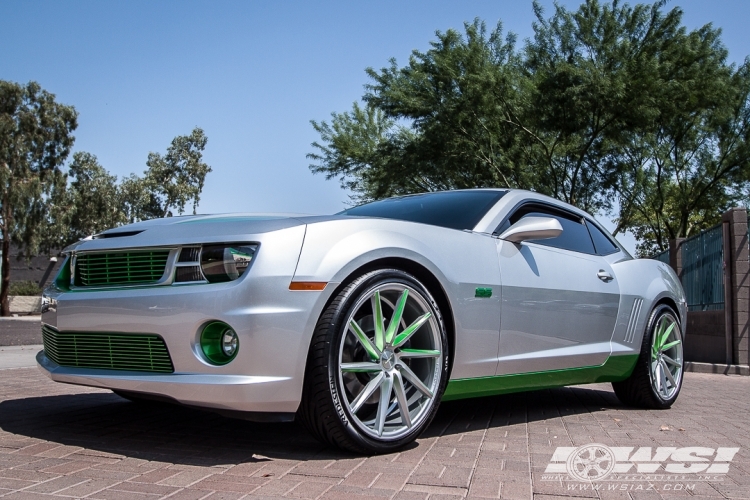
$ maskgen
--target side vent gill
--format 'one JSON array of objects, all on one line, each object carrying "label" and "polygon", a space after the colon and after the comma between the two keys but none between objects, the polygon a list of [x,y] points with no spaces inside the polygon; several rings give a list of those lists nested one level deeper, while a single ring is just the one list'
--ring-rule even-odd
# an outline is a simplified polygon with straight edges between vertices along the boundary
[{"label": "side vent gill", "polygon": [[633,305],[624,340],[624,342],[628,343],[632,343],[634,339],[635,335],[636,328],[638,321],[643,302],[643,299],[639,298],[636,298],[633,303]]}]

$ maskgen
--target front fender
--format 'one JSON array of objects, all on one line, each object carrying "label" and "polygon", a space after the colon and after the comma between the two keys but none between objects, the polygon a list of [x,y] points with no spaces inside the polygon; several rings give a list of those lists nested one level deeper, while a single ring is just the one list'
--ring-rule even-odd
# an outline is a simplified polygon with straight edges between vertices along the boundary
[{"label": "front fender", "polygon": [[[453,315],[455,331],[455,348],[452,377],[468,377],[494,375],[499,338],[501,289],[500,271],[495,240],[488,235],[399,221],[374,219],[348,219],[309,224],[294,281],[328,282],[327,287],[318,299],[305,331],[312,332],[316,321],[336,287],[359,268],[371,262],[386,258],[400,258],[412,261],[426,268],[439,282],[446,296]],[[489,288],[495,291],[490,297],[477,299],[476,292],[477,288]]]}]

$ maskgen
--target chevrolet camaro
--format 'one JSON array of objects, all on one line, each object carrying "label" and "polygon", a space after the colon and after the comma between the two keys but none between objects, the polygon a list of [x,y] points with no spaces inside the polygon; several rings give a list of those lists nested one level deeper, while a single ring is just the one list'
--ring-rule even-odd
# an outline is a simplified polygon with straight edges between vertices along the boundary
[{"label": "chevrolet camaro", "polygon": [[361,205],[330,216],[243,214],[175,217],[145,221],[105,231],[69,247],[60,272],[43,297],[42,329],[44,348],[36,357],[40,369],[54,381],[109,389],[132,401],[159,399],[257,421],[301,421],[320,440],[359,453],[390,452],[414,440],[428,426],[442,401],[585,383],[610,382],[623,404],[656,409],[670,407],[680,392],[683,372],[683,340],[687,309],[683,289],[671,267],[657,260],[635,259],[589,214],[552,198],[521,190],[473,189],[402,196]]}]

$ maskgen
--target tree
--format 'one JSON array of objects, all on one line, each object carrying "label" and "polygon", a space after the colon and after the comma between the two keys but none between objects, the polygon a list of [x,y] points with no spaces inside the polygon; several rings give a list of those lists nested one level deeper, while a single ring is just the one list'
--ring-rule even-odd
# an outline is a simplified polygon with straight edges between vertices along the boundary
[{"label": "tree", "polygon": [[503,117],[514,104],[520,77],[518,62],[514,49],[515,35],[504,36],[500,25],[488,35],[485,25],[478,20],[465,26],[466,38],[454,30],[437,34],[437,39],[426,53],[414,51],[406,67],[400,69],[395,61],[379,72],[368,68],[367,73],[374,82],[366,88],[364,108],[355,103],[351,112],[332,115],[332,124],[311,122],[323,140],[312,145],[321,152],[308,155],[316,164],[310,165],[313,172],[341,178],[342,185],[355,191],[357,199],[364,200],[414,192],[473,187],[488,187],[505,184],[525,185],[523,170],[515,160],[518,148],[516,131]]},{"label": "tree", "polygon": [[146,178],[139,177],[135,174],[131,174],[123,179],[118,187],[123,215],[127,223],[132,223],[144,220],[161,217],[164,212],[159,200],[152,188],[152,184],[148,182]]},{"label": "tree", "polygon": [[2,233],[2,284],[0,288],[0,315],[9,316],[8,292],[10,281],[10,242],[20,246],[27,254],[34,253],[39,246],[42,229],[47,219],[44,197],[61,181],[62,175],[60,169],[74,142],[73,132],[77,125],[77,113],[73,107],[57,103],[54,95],[47,92],[34,82],[24,85],[0,80],[0,229]]},{"label": "tree", "polygon": [[[148,169],[145,173],[144,182],[140,187],[137,182],[129,186],[138,200],[144,200],[143,188],[149,195],[149,202],[144,205],[140,205],[136,212],[140,209],[139,217],[151,215],[162,217],[172,216],[172,210],[176,210],[180,214],[184,213],[186,204],[192,201],[194,214],[198,205],[207,173],[212,171],[211,167],[202,161],[202,153],[207,143],[207,138],[202,129],[196,127],[189,136],[175,136],[164,157],[155,152],[149,153],[147,163]],[[149,213],[149,209],[159,207],[159,213]]]},{"label": "tree", "polygon": [[670,239],[688,237],[720,222],[722,212],[747,200],[750,183],[750,61],[735,69],[724,64],[725,50],[715,47],[718,42],[718,32],[703,31],[687,38],[682,45],[687,48],[679,66],[668,67],[669,72],[690,72],[694,77],[681,85],[663,87],[668,97],[662,100],[665,106],[653,123],[653,128],[647,136],[634,136],[626,150],[630,175],[625,177],[621,191],[622,202],[617,226],[627,227],[639,238],[638,254],[647,256],[666,249]]},{"label": "tree", "polygon": [[351,112],[339,113],[332,113],[332,123],[311,121],[312,125],[321,136],[322,143],[316,142],[312,145],[320,150],[320,154],[311,153],[306,156],[320,163],[311,167],[314,173],[324,173],[328,180],[337,176],[341,178],[342,187],[354,192],[353,198],[355,202],[364,202],[377,197],[380,191],[391,192],[394,188],[379,181],[378,173],[387,170],[388,160],[384,150],[388,145],[388,136],[394,126],[394,121],[384,117],[383,112],[370,106],[362,107],[355,102]]},{"label": "tree", "polygon": [[50,208],[50,223],[48,227],[49,234],[46,239],[47,248],[60,249],[81,239],[122,224],[127,221],[123,208],[123,197],[117,183],[117,178],[102,167],[94,155],[86,152],[75,152],[66,177],[72,181],[67,188],[53,191],[48,204]]},{"label": "tree", "polygon": [[322,139],[313,144],[311,171],[340,178],[343,186],[354,191],[357,201],[421,191],[476,187],[528,188],[560,199],[594,213],[615,214],[619,231],[632,229],[645,245],[662,245],[661,233],[675,238],[710,225],[720,208],[737,200],[748,176],[743,153],[747,147],[745,72],[728,67],[719,31],[708,25],[689,33],[681,23],[682,13],[678,7],[663,13],[665,1],[637,6],[588,0],[574,12],[557,5],[549,19],[535,2],[534,35],[519,52],[512,34],[503,37],[501,25],[488,34],[482,21],[466,24],[463,35],[453,30],[438,32],[428,52],[414,51],[405,67],[394,62],[379,71],[366,70],[371,80],[363,95],[364,107],[356,104],[350,112],[332,114],[332,122],[311,122]]},{"label": "tree", "polygon": [[174,209],[182,213],[185,205],[191,201],[195,210],[207,174],[212,169],[201,160],[207,139],[201,130],[196,128],[190,136],[177,136],[164,157],[156,153],[149,153],[148,167],[142,178],[132,173],[120,182],[103,167],[94,155],[86,152],[76,152],[67,172],[52,188],[46,202],[48,209],[48,222],[43,240],[46,249],[60,249],[81,239],[120,225],[165,216],[171,216]]},{"label": "tree", "polygon": [[588,0],[574,13],[557,4],[551,19],[544,19],[541,6],[535,2],[534,38],[527,43],[524,52],[524,68],[532,82],[526,112],[514,121],[542,154],[534,189],[595,213],[613,210],[618,182],[625,167],[619,149],[629,141],[628,131],[641,130],[657,113],[656,105],[659,88],[663,83],[657,70],[662,54],[675,50],[681,41],[680,10],[674,9],[665,15],[661,11],[664,0],[651,5],[601,4],[595,0]]}]

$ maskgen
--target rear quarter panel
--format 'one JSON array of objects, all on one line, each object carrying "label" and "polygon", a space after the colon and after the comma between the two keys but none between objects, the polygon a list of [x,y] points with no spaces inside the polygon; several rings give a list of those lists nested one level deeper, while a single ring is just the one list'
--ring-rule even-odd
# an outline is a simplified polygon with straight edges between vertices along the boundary
[{"label": "rear quarter panel", "polygon": [[612,340],[612,355],[639,353],[648,320],[655,306],[661,301],[669,299],[675,303],[684,335],[687,316],[687,310],[684,292],[679,279],[671,267],[664,263],[653,259],[629,259],[613,262],[612,267],[618,281],[621,293],[619,314]]}]

